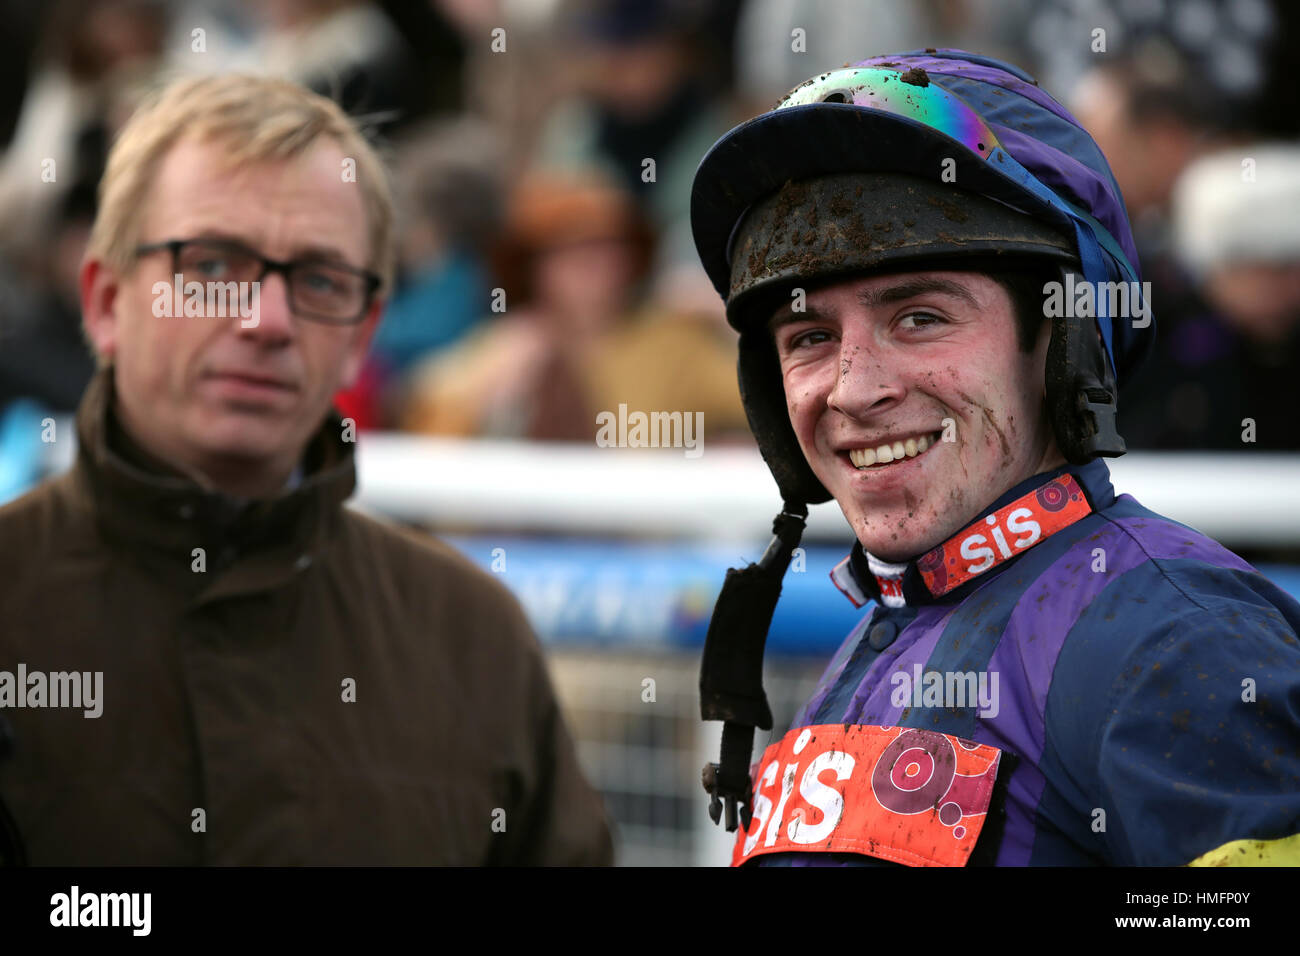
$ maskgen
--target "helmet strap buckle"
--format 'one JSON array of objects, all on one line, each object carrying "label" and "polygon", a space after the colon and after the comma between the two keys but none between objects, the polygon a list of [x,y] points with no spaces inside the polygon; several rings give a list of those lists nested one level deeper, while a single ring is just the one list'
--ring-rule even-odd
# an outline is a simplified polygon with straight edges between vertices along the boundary
[{"label": "helmet strap buckle", "polygon": [[1091,316],[1074,314],[1074,310],[1064,310],[1067,314],[1054,316],[1046,366],[1046,386],[1049,415],[1060,452],[1071,464],[1082,465],[1098,457],[1118,457],[1126,452],[1126,444],[1117,429],[1117,384],[1096,323]]}]

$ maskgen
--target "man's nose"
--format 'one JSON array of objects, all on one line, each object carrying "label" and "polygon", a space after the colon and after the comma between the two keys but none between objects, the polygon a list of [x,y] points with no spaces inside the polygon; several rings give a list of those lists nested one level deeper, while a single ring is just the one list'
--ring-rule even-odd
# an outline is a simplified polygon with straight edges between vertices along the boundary
[{"label": "man's nose", "polygon": [[258,282],[253,284],[247,292],[241,291],[238,327],[240,334],[266,341],[280,341],[292,338],[295,332],[295,319],[290,306],[289,293],[286,277],[279,273],[270,273]]},{"label": "man's nose", "polygon": [[841,335],[838,367],[835,371],[835,382],[827,398],[828,406],[852,418],[864,419],[892,408],[901,402],[906,392],[896,362],[891,362],[872,339],[868,330],[847,330]]}]

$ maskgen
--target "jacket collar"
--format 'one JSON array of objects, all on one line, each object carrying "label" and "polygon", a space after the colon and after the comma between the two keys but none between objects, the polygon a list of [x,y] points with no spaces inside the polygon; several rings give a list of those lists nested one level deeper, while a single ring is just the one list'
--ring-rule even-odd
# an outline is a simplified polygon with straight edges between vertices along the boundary
[{"label": "jacket collar", "polygon": [[[873,600],[887,607],[958,602],[978,586],[1008,568],[1022,552],[1010,548],[1010,557],[1003,557],[990,539],[986,544],[993,563],[972,575],[962,571],[953,576],[945,567],[948,557],[960,553],[961,543],[986,524],[1000,524],[998,514],[1028,496],[1034,510],[1041,495],[1051,503],[1042,529],[1030,546],[1091,512],[1109,507],[1116,498],[1105,461],[1098,458],[1082,466],[1068,465],[1033,476],[1007,490],[946,541],[901,563],[884,562],[865,551],[860,542],[855,542],[852,552],[831,571],[832,582],[858,608]],[[1081,494],[1071,501],[1069,489],[1076,487]],[[1052,510],[1063,500],[1060,511]]]},{"label": "jacket collar", "polygon": [[96,372],[77,410],[78,454],[73,477],[93,508],[98,526],[107,538],[129,546],[173,553],[203,546],[209,565],[226,557],[254,555],[274,563],[300,561],[329,532],[342,504],[355,488],[353,444],[342,441],[342,425],[333,411],[309,441],[293,481],[275,498],[242,500],[225,495],[157,459],[123,430],[114,411],[114,373],[111,365]]}]

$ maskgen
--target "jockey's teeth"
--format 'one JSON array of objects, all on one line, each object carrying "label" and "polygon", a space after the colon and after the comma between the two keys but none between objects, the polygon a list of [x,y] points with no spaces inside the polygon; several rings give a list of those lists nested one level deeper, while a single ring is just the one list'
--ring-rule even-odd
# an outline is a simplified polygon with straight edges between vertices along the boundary
[{"label": "jockey's teeth", "polygon": [[915,457],[924,452],[938,440],[939,432],[923,435],[882,445],[874,449],[851,449],[848,453],[852,464],[859,469],[884,465],[907,458]]}]

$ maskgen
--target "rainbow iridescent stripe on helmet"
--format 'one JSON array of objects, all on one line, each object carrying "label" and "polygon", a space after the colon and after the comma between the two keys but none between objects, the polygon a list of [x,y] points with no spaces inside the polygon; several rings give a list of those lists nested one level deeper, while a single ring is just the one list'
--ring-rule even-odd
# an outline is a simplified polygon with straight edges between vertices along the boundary
[{"label": "rainbow iridescent stripe on helmet", "polygon": [[954,139],[972,152],[987,158],[1000,144],[995,133],[970,106],[938,85],[931,85],[928,80],[910,82],[896,69],[859,67],[835,70],[824,74],[796,88],[777,104],[776,110],[817,103],[837,103],[885,111],[929,127]]}]

